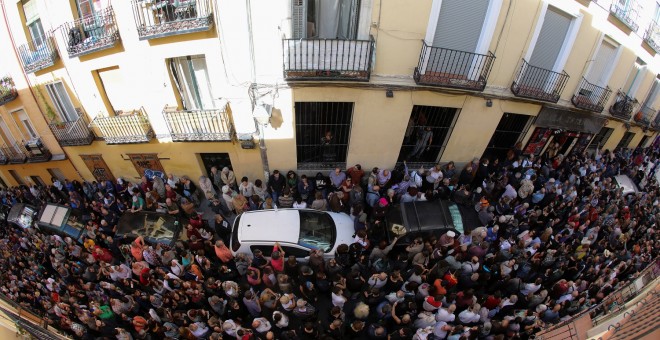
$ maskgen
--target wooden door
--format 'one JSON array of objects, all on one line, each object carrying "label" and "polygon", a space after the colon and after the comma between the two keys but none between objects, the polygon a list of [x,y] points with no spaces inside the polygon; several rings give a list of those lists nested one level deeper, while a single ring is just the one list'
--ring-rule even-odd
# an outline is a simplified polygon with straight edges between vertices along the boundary
[{"label": "wooden door", "polygon": [[108,180],[114,181],[115,179],[111,171],[100,154],[96,154],[92,155],[79,155],[83,160],[88,168],[95,178],[97,182],[100,182]]},{"label": "wooden door", "polygon": [[155,176],[159,176],[164,177],[165,173],[164,169],[161,164],[157,153],[148,153],[144,154],[128,154],[128,155],[140,177],[144,175],[146,170],[150,170],[154,173],[149,177]]}]

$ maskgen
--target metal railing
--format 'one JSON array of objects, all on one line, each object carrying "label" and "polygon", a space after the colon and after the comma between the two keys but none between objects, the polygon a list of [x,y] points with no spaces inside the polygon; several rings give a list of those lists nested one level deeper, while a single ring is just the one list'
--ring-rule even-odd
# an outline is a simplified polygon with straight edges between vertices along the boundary
[{"label": "metal railing", "polygon": [[283,39],[283,57],[284,79],[289,80],[335,80],[358,81],[369,81],[374,50],[374,41],[372,36],[367,40],[312,39]]},{"label": "metal railing", "polygon": [[14,82],[12,77],[8,76],[3,76],[5,77],[0,78],[0,105],[3,105],[14,100],[18,95]]},{"label": "metal railing", "polygon": [[639,15],[639,10],[637,0],[627,0],[626,4],[622,4],[618,1],[614,1],[610,7],[610,13],[625,25],[633,31],[637,31],[639,27],[637,22]]},{"label": "metal railing", "polygon": [[3,165],[8,163],[9,161],[8,157],[6,156],[4,152],[4,148],[0,146],[0,165]]},{"label": "metal railing", "polygon": [[657,113],[657,110],[653,108],[646,105],[642,105],[641,109],[635,114],[634,118],[635,122],[636,122],[643,125],[649,126],[654,118],[656,113]]},{"label": "metal railing", "polygon": [[495,59],[495,55],[490,51],[486,55],[430,46],[424,40],[418,64],[414,71],[414,79],[417,84],[470,90],[483,91],[487,83],[488,77]]},{"label": "metal railing", "polygon": [[12,164],[21,164],[26,162],[27,158],[26,154],[23,147],[17,143],[12,143],[8,146],[4,144],[1,148],[2,154],[6,157],[7,163]]},{"label": "metal railing", "polygon": [[139,37],[140,40],[152,39],[162,37],[210,30],[213,25],[213,0],[133,0],[131,3]]},{"label": "metal railing", "polygon": [[112,47],[120,40],[120,36],[112,6],[110,6],[92,15],[70,22],[65,23],[62,27],[60,31],[63,37],[63,40],[67,42],[67,51],[70,58],[81,56]]},{"label": "metal railing", "polygon": [[660,26],[657,22],[653,21],[649,26],[644,35],[644,40],[656,53],[660,53]]},{"label": "metal railing", "polygon": [[620,119],[629,120],[637,102],[637,99],[629,97],[629,96],[620,90],[618,90],[616,98],[614,104],[610,106],[609,111],[611,115],[615,117]]},{"label": "metal railing", "polygon": [[571,100],[574,106],[583,109],[599,113],[603,111],[605,104],[608,100],[612,92],[610,88],[606,86],[605,88],[591,83],[586,80],[583,76],[579,84],[576,91]]},{"label": "metal railing", "polygon": [[52,156],[51,152],[46,147],[40,137],[36,137],[28,141],[25,141],[21,144],[23,152],[27,155],[27,161],[31,163],[34,162],[45,162],[50,160]]},{"label": "metal railing", "polygon": [[175,107],[165,107],[163,114],[172,140],[176,142],[195,141],[231,141],[235,133],[230,115],[227,111],[227,105],[224,109],[201,110],[179,110]]},{"label": "metal railing", "polygon": [[117,111],[114,116],[99,116],[95,117],[90,125],[96,127],[99,131],[98,135],[105,140],[107,144],[148,143],[154,136],[154,134],[148,118],[142,107],[141,109],[129,111]]},{"label": "metal railing", "polygon": [[516,96],[521,97],[556,103],[559,99],[562,92],[570,76],[564,70],[560,73],[530,65],[525,59],[522,59],[521,66],[511,86],[511,90]]},{"label": "metal railing", "polygon": [[15,325],[31,335],[35,339],[53,340],[68,339],[68,336],[59,333],[53,328],[49,328],[47,320],[44,317],[30,309],[28,309],[17,303],[7,296],[1,293],[0,294],[0,300],[1,300],[12,308],[5,308],[0,305],[0,311],[10,318]]},{"label": "metal railing", "polygon": [[63,122],[52,122],[48,125],[61,146],[73,146],[88,145],[92,143],[95,137],[88,125],[89,125],[83,113],[77,108],[78,117],[75,121]]},{"label": "metal railing", "polygon": [[52,34],[52,32],[48,32],[42,40],[38,42],[36,41],[31,41],[18,47],[18,52],[24,69],[26,73],[33,73],[51,66],[53,66],[59,57]]}]

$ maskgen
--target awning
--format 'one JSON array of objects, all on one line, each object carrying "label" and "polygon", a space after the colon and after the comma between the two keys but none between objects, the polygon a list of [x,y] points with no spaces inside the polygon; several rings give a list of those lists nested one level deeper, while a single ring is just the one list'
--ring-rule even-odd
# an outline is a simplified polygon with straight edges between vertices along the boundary
[{"label": "awning", "polygon": [[605,124],[606,118],[599,117],[589,114],[551,108],[547,107],[543,107],[536,118],[535,125],[541,127],[545,127],[561,129],[569,131],[588,132],[593,134],[597,134]]}]

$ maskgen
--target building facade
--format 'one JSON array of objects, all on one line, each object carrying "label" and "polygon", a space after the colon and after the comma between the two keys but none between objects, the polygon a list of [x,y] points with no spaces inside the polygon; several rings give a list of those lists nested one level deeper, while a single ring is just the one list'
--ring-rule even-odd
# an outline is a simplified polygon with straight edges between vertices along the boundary
[{"label": "building facade", "polygon": [[67,178],[94,180],[140,177],[146,169],[194,177],[208,174],[211,166],[231,166],[239,177],[264,178],[264,171],[293,169],[313,174],[337,166],[391,167],[404,160],[426,164],[450,162],[465,163],[476,157],[502,158],[518,142],[525,154],[541,154],[551,147],[562,153],[652,145],[657,137],[656,113],[660,105],[660,31],[657,26],[660,5],[654,0],[319,0],[255,0],[233,1],[207,0],[133,0],[112,3],[108,0],[1,0],[0,44],[8,51],[0,61],[19,95],[0,107],[5,157],[12,152],[13,141],[31,142],[32,148],[21,151],[29,155],[37,140],[54,156],[46,163],[0,164],[0,176],[6,185],[15,185],[39,175],[48,184],[54,168]]}]

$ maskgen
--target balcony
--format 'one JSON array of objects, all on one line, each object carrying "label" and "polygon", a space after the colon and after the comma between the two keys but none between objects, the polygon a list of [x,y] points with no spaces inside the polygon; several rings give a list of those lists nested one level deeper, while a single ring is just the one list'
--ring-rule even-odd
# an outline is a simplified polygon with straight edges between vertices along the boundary
[{"label": "balcony", "polygon": [[623,4],[618,1],[614,1],[610,7],[610,14],[616,18],[628,28],[633,31],[637,31],[639,27],[637,23],[639,12],[637,0],[630,0]]},{"label": "balcony", "polygon": [[90,145],[94,139],[94,135],[88,126],[88,124],[82,112],[78,111],[78,117],[75,121],[63,122],[52,122],[48,125],[61,146],[75,146]]},{"label": "balcony", "polygon": [[646,105],[642,105],[642,108],[636,113],[634,117],[634,121],[640,124],[648,127],[654,119],[657,112],[657,110],[653,108]]},{"label": "balcony", "polygon": [[652,22],[646,32],[644,36],[644,40],[656,53],[660,53],[660,26],[657,22]]},{"label": "balcony", "polygon": [[5,163],[14,164],[21,164],[26,162],[27,158],[26,154],[23,147],[18,143],[14,143],[9,145],[11,146],[3,145],[0,149],[5,159]]},{"label": "balcony", "polygon": [[460,51],[430,46],[424,40],[418,66],[414,71],[414,76],[415,82],[419,85],[425,85],[479,91],[483,91],[486,85],[489,74],[495,59],[495,55],[490,52],[486,55]]},{"label": "balcony", "polygon": [[154,136],[149,120],[143,109],[128,111],[119,111],[113,116],[98,116],[92,121],[91,125],[97,128],[100,133],[96,134],[100,136],[105,140],[107,144],[119,144],[146,143],[150,141]]},{"label": "balcony", "polygon": [[570,76],[564,70],[560,73],[530,65],[525,59],[522,59],[522,64],[511,86],[511,90],[515,96],[520,97],[534,99],[554,103],[558,102],[561,94]]},{"label": "balcony", "polygon": [[218,141],[231,141],[235,134],[234,129],[230,115],[227,110],[228,106],[222,109],[204,110],[193,110],[191,111],[179,110],[175,107],[165,107],[163,114],[173,142]]},{"label": "balcony", "polygon": [[22,144],[22,148],[23,152],[27,155],[27,160],[29,163],[40,162],[45,162],[50,160],[52,156],[51,152],[48,150],[39,137],[36,137]]},{"label": "balcony", "polygon": [[609,111],[612,116],[621,119],[625,120],[629,120],[634,109],[634,108],[638,101],[635,99],[630,97],[621,91],[618,91],[616,99],[614,104],[610,107]]},{"label": "balcony", "polygon": [[207,31],[211,29],[213,25],[213,0],[133,0],[132,5],[134,18],[137,26],[138,35],[140,40],[144,40],[197,32]]},{"label": "balcony", "polygon": [[297,81],[314,80],[321,81],[325,80],[352,81],[368,81],[370,77],[372,57],[374,50],[374,40],[371,36],[369,40],[309,39],[283,39],[283,58],[284,78],[289,81]]},{"label": "balcony", "polygon": [[65,23],[60,31],[63,36],[63,40],[67,42],[67,51],[70,58],[77,57],[95,52],[113,47],[120,39],[120,35],[117,27],[113,10],[111,6],[95,14],[72,22]]},{"label": "balcony", "polygon": [[49,32],[43,41],[38,42],[32,41],[18,47],[18,52],[24,69],[26,73],[33,73],[44,69],[54,65],[59,56],[54,44],[54,40],[51,34]]},{"label": "balcony", "polygon": [[6,104],[12,101],[17,98],[18,94],[14,84],[13,80],[9,75],[4,77],[0,78],[0,105]]},{"label": "balcony", "polygon": [[574,106],[578,108],[599,113],[603,111],[605,103],[607,102],[612,91],[608,86],[604,88],[596,85],[589,82],[583,77],[576,91],[571,100]]}]

